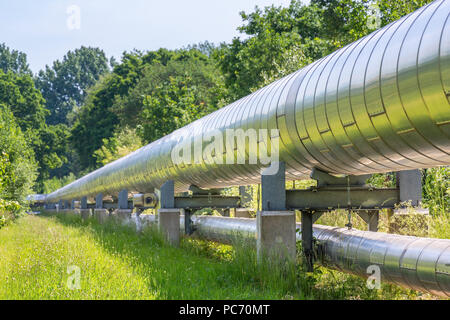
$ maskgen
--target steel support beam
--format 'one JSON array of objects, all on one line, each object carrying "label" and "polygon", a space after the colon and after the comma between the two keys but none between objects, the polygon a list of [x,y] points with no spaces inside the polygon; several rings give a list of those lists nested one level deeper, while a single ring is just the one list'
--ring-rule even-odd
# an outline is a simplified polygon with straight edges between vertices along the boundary
[{"label": "steel support beam", "polygon": [[240,207],[240,197],[227,196],[217,195],[194,195],[190,196],[185,196],[175,197],[173,207],[183,209],[189,208],[193,209],[210,208],[222,208],[224,209]]},{"label": "steel support beam", "polygon": [[128,194],[128,190],[124,189],[120,191],[118,197],[118,209],[123,210],[129,209]]},{"label": "steel support beam", "polygon": [[349,191],[345,188],[338,187],[334,188],[330,187],[307,190],[286,190],[286,196],[287,208],[292,209],[304,210],[327,211],[342,208],[348,209],[348,204],[350,200],[350,208],[353,210],[363,210],[387,208],[394,208],[399,201],[398,189],[393,188],[389,189],[371,189],[364,187],[351,187]]},{"label": "steel support beam", "polygon": [[95,209],[103,209],[103,195],[104,194],[100,193],[96,195],[95,202]]},{"label": "steel support beam", "polygon": [[282,211],[286,210],[286,193],[285,182],[286,184],[285,175],[285,162],[279,162],[279,168],[277,173],[271,175],[263,173],[261,177],[262,199],[262,211]]},{"label": "steel support beam", "polygon": [[399,188],[400,192],[400,196],[399,198],[400,202],[406,202],[411,201],[411,205],[415,207],[419,206],[422,199],[422,178],[420,170],[408,170],[397,172],[397,184]]},{"label": "steel support beam", "polygon": [[160,208],[164,209],[168,209],[175,208],[174,186],[174,182],[173,180],[169,180],[162,185],[160,191]]},{"label": "steel support beam", "polygon": [[186,235],[190,235],[195,231],[194,228],[192,218],[193,210],[191,209],[184,209],[184,225],[185,233]]},{"label": "steel support beam", "polygon": [[368,227],[368,231],[376,232],[378,231],[379,217],[379,210],[361,210],[355,212],[367,223]]},{"label": "steel support beam", "polygon": [[87,201],[87,197],[82,197],[81,200],[81,207],[79,208],[84,209],[88,209]]}]

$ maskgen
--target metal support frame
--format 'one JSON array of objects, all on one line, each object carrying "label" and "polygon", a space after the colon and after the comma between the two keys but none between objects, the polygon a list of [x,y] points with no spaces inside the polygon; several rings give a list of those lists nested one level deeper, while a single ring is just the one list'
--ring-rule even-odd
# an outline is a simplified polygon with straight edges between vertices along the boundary
[{"label": "metal support frame", "polygon": [[120,191],[118,195],[118,209],[120,210],[124,210],[129,209],[128,193],[128,189],[124,189]]},{"label": "metal support frame", "polygon": [[368,210],[364,211],[360,210],[355,212],[367,223],[368,227],[368,231],[376,232],[378,231],[379,217],[379,210]]},{"label": "metal support frame", "polygon": [[164,209],[175,208],[174,184],[174,180],[169,180],[164,183],[159,191],[160,203],[160,208]]},{"label": "metal support frame", "polygon": [[185,235],[192,235],[195,230],[192,219],[191,219],[193,212],[193,210],[191,209],[185,209],[184,212],[184,221]]},{"label": "metal support frame", "polygon": [[399,189],[399,198],[400,202],[407,202],[411,201],[411,206],[419,206],[422,199],[422,176],[420,170],[407,170],[403,171],[397,172],[397,186]]},{"label": "metal support frame", "polygon": [[279,169],[277,173],[272,175],[264,174],[264,171],[261,177],[262,211],[271,211],[286,210],[286,204],[285,171],[285,162],[279,162]]},{"label": "metal support frame", "polygon": [[194,195],[187,196],[181,196],[175,197],[174,202],[175,200],[174,207],[177,208],[184,209],[188,208],[192,209],[211,208],[216,208],[227,209],[240,207],[240,197],[236,196],[209,195]]},{"label": "metal support frame", "polygon": [[81,204],[80,208],[83,209],[88,209],[87,201],[87,197],[82,197],[81,200]]},{"label": "metal support frame", "polygon": [[96,195],[95,202],[95,208],[98,209],[102,209],[103,207],[103,195],[104,194],[100,193]]}]

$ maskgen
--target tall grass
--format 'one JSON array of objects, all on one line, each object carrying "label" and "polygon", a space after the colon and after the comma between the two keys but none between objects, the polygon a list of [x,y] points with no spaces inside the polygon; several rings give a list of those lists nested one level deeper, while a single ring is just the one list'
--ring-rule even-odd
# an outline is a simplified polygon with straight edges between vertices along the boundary
[{"label": "tall grass", "polygon": [[[320,267],[316,273],[311,274],[292,264],[277,266],[257,262],[253,243],[238,240],[232,245],[224,245],[192,238],[182,238],[180,249],[168,246],[158,232],[151,228],[137,235],[134,229],[109,223],[101,226],[93,220],[84,222],[77,216],[58,216],[27,216],[0,231],[0,299],[393,299],[430,298],[429,296],[390,285],[383,285],[381,290],[371,290],[366,287],[364,279]],[[81,271],[81,290],[72,290],[67,287],[68,274],[66,269],[71,266],[78,266]]]}]

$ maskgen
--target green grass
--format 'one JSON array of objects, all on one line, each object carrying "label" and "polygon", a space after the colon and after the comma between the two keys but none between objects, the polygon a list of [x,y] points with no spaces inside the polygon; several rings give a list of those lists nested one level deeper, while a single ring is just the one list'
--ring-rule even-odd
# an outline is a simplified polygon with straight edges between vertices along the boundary
[{"label": "green grass", "polygon": [[[368,290],[363,279],[321,267],[313,274],[303,272],[301,268],[291,265],[275,267],[256,263],[256,255],[253,246],[242,244],[231,246],[183,237],[180,249],[167,246],[158,233],[150,229],[139,235],[129,228],[110,224],[100,225],[93,221],[83,222],[78,216],[25,216],[0,231],[0,299],[422,299],[430,296],[389,285],[383,285],[381,290]],[[81,271],[81,290],[70,290],[67,285],[69,275],[67,271],[69,266],[78,266]]]}]

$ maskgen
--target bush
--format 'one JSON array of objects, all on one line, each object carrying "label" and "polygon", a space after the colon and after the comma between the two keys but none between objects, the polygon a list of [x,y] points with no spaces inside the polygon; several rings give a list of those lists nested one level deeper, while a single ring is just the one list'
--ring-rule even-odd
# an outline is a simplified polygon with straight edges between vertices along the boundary
[{"label": "bush", "polygon": [[4,227],[6,225],[11,221],[18,217],[23,212],[23,208],[17,201],[13,201],[0,199],[0,228]]},{"label": "bush", "polygon": [[14,116],[7,106],[0,104],[0,199],[15,201],[20,203],[24,203],[26,196],[31,193],[36,177],[37,167],[33,150],[29,147],[24,135],[19,127],[16,123]]}]

